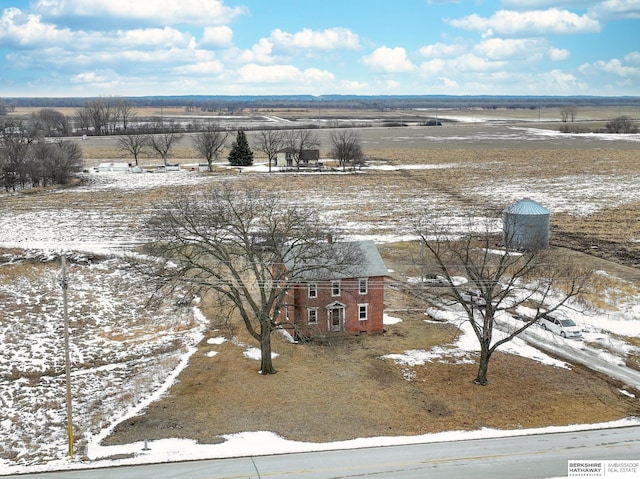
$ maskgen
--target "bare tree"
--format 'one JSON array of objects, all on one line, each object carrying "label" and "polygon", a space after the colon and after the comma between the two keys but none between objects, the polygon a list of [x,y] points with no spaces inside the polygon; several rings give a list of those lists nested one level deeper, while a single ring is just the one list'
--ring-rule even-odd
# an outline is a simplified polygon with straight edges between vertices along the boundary
[{"label": "bare tree", "polygon": [[112,106],[108,99],[101,98],[97,98],[86,101],[83,113],[79,114],[81,118],[86,120],[93,129],[95,135],[100,136],[98,135],[108,134],[112,114],[111,107]]},{"label": "bare tree", "polygon": [[208,164],[209,172],[213,171],[213,161],[219,159],[220,154],[224,148],[229,133],[223,130],[219,123],[208,123],[207,125],[198,128],[199,130],[192,138],[194,148],[204,157]]},{"label": "bare tree", "polygon": [[150,256],[163,259],[153,262],[153,270],[159,286],[158,293],[170,296],[179,291],[188,299],[195,296],[206,297],[207,292],[214,292],[227,300],[238,312],[248,332],[261,346],[261,374],[275,373],[271,356],[271,334],[281,326],[276,319],[286,297],[286,291],[293,285],[293,281],[308,271],[323,269],[329,264],[334,268],[352,268],[358,257],[326,241],[327,233],[322,227],[314,210],[284,204],[278,195],[262,194],[254,189],[238,189],[234,186],[221,185],[197,196],[182,196],[166,205],[149,224],[153,241],[148,249]]},{"label": "bare tree", "polygon": [[[426,269],[425,274],[434,273],[442,277],[440,300],[448,300],[462,307],[465,320],[469,322],[480,346],[480,356],[475,384],[486,385],[488,381],[488,368],[491,357],[498,347],[508,342],[539,321],[543,314],[551,313],[584,293],[591,271],[558,251],[544,250],[518,251],[512,248],[510,238],[504,237],[504,246],[498,251],[495,245],[499,240],[488,225],[484,225],[484,231],[476,232],[470,223],[464,235],[453,238],[450,233],[451,229],[437,223],[420,227],[418,232]],[[526,321],[504,321],[500,319],[503,314],[525,304],[534,312]],[[456,277],[460,275],[466,276],[477,294],[472,295],[457,285]],[[495,330],[500,330],[501,335],[494,335]]]},{"label": "bare tree", "polygon": [[267,156],[269,172],[272,172],[272,166],[276,160],[277,154],[283,147],[285,139],[284,131],[271,129],[269,130],[263,130],[257,133],[254,139],[254,149],[263,152]]},{"label": "bare tree", "polygon": [[577,112],[577,109],[575,105],[569,105],[564,107],[563,107],[560,112],[561,116],[561,120],[564,124],[565,123],[569,121],[573,123],[575,120]]},{"label": "bare tree", "polygon": [[133,155],[135,161],[135,165],[138,165],[138,160],[140,156],[143,152],[149,145],[149,137],[145,135],[131,134],[126,134],[118,136],[118,144],[120,149],[129,153]]},{"label": "bare tree", "polygon": [[119,124],[121,124],[123,132],[127,132],[129,125],[131,121],[136,115],[133,103],[126,99],[123,98],[116,101],[115,103],[116,115],[115,113],[116,121],[115,130],[119,130]]},{"label": "bare tree", "polygon": [[33,149],[32,144],[38,140],[38,132],[31,122],[12,119],[0,125],[0,161],[2,168],[1,172],[3,185],[7,191],[11,190],[15,190],[17,186],[25,187],[28,180],[28,172],[30,159]]},{"label": "bare tree", "polygon": [[293,160],[298,170],[300,167],[300,163],[303,157],[303,152],[318,147],[320,143],[318,137],[312,130],[306,129],[301,129],[297,130],[288,130],[285,134],[285,146],[291,150]]},{"label": "bare tree", "polygon": [[42,136],[43,132],[39,125],[39,121],[32,116],[30,121],[11,121],[0,124],[0,181],[6,190],[15,190],[18,186],[22,188],[42,186],[49,184],[65,184],[73,174],[79,171],[82,166],[82,151],[77,142],[59,140],[54,143],[45,140]]},{"label": "bare tree", "polygon": [[333,146],[331,152],[332,157],[338,160],[339,164],[345,172],[347,165],[354,166],[363,159],[363,154],[359,135],[356,131],[344,129],[331,132],[330,138]]},{"label": "bare tree", "polygon": [[60,111],[48,108],[45,108],[40,110],[32,115],[32,122],[37,125],[37,129],[43,132],[44,136],[56,136],[67,135],[69,132],[69,127],[67,119]]},{"label": "bare tree", "polygon": [[176,132],[174,128],[170,127],[166,128],[162,127],[160,133],[152,134],[147,135],[148,143],[150,147],[160,155],[163,160],[164,166],[167,166],[167,160],[172,147],[184,136],[180,133]]},{"label": "bare tree", "polygon": [[615,118],[606,123],[605,127],[607,132],[612,133],[622,134],[635,133],[638,131],[637,125],[628,117],[623,115]]}]

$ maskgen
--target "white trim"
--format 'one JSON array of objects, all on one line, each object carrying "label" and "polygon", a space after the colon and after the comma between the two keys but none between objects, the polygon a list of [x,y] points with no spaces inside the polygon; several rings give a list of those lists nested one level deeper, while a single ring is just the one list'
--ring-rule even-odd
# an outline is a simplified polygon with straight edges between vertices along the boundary
[{"label": "white trim", "polygon": [[[369,319],[368,312],[368,303],[364,303],[362,304],[358,304],[358,317],[359,321],[365,321]],[[364,317],[362,317],[362,313],[364,310]]]},{"label": "white trim", "polygon": [[[333,297],[337,297],[341,296],[341,281],[339,280],[335,280],[331,281],[331,296]],[[336,292],[336,288],[337,290],[337,295]]]},{"label": "white trim", "polygon": [[[368,294],[369,288],[369,279],[367,278],[360,278],[358,281],[358,290],[359,294],[363,295]],[[362,287],[364,284],[364,288]]]},{"label": "white trim", "polygon": [[[307,320],[308,324],[317,324],[318,320],[318,308],[314,307],[315,308],[307,308]],[[315,317],[313,321],[312,321],[311,317],[313,316]]]}]

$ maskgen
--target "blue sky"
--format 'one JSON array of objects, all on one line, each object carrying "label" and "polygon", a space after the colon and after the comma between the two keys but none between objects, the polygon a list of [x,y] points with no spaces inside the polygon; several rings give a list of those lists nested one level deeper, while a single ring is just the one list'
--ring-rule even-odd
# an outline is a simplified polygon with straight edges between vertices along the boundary
[{"label": "blue sky", "polygon": [[499,95],[640,95],[640,0],[564,0],[500,0],[455,1],[441,0],[50,0],[3,0],[0,7],[0,97],[33,96],[82,96],[314,94],[398,95],[402,94]]}]

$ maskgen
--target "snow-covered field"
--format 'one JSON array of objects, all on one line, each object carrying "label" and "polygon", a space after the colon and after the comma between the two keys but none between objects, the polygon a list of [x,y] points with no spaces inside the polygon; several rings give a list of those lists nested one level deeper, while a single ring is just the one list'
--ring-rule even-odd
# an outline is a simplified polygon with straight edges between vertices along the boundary
[{"label": "snow-covered field", "polygon": [[[156,174],[90,173],[90,184],[75,189],[36,195],[20,210],[0,209],[0,247],[11,251],[0,257],[0,342],[0,474],[83,467],[85,463],[67,461],[62,299],[59,262],[47,261],[62,253],[69,254],[69,312],[71,331],[72,378],[78,459],[85,455],[93,460],[118,454],[132,454],[124,463],[139,463],[163,460],[213,457],[293,451],[441,440],[500,435],[500,431],[443,434],[409,438],[377,438],[337,444],[303,444],[282,440],[267,432],[248,432],[228,437],[224,444],[203,446],[182,440],[155,441],[147,452],[141,444],[105,447],[98,443],[118,421],[134,414],[168,389],[202,337],[207,322],[198,309],[168,304],[157,310],[146,306],[150,292],[142,277],[128,267],[122,255],[145,238],[140,226],[156,205],[142,203],[132,210],[119,209],[118,197],[134,198],[146,190],[192,188],[225,179],[225,174],[213,176],[189,172]],[[612,206],[640,201],[639,176],[622,174],[605,176],[570,176],[528,182],[526,190],[500,178],[469,193],[493,197],[506,204],[529,195],[553,211],[584,215]],[[436,193],[426,198],[405,197],[396,185],[386,185],[374,192],[347,191],[340,197],[324,197],[320,188],[304,197],[305,202],[324,205],[326,218],[346,216],[350,219],[341,225],[347,236],[380,240],[398,240],[411,234],[409,226],[400,224],[397,214],[410,204],[422,208],[438,205],[442,215],[465,217],[465,212],[443,211],[443,198]],[[612,294],[605,307],[572,317],[585,329],[585,340],[575,347],[590,342],[603,344],[601,354],[618,363],[635,349],[618,336],[640,337],[640,292],[629,285],[626,295]],[[450,350],[410,351],[389,359],[408,364],[432,360],[467,361],[476,347],[463,324],[463,334]],[[568,367],[518,339],[503,349],[560,367]],[[521,140],[543,141],[544,132],[533,129],[510,129],[506,134]],[[451,164],[401,165],[372,164],[371,169],[452,168]],[[263,164],[245,170],[246,176],[267,171]],[[458,312],[443,310],[444,319],[457,322]],[[385,318],[389,328],[402,318]],[[364,206],[371,217],[358,217]],[[95,193],[102,192],[104,201],[95,201]],[[608,135],[602,135],[601,142],[615,141]],[[65,200],[63,205],[56,204],[57,195]],[[622,141],[640,141],[629,136]],[[227,177],[238,177],[233,170]],[[632,418],[622,423],[638,422]]]}]

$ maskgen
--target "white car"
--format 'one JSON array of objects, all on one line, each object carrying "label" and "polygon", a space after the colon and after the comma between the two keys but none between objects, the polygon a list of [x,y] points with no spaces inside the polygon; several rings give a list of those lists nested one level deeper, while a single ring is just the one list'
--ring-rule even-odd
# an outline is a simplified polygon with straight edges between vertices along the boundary
[{"label": "white car", "polygon": [[548,330],[564,338],[582,338],[582,331],[572,319],[558,318],[550,315],[544,314],[540,319],[539,323],[543,329]]},{"label": "white car", "polygon": [[478,290],[467,290],[463,292],[462,291],[461,296],[464,301],[468,303],[474,304],[477,306],[482,307],[486,306],[486,300]]}]

